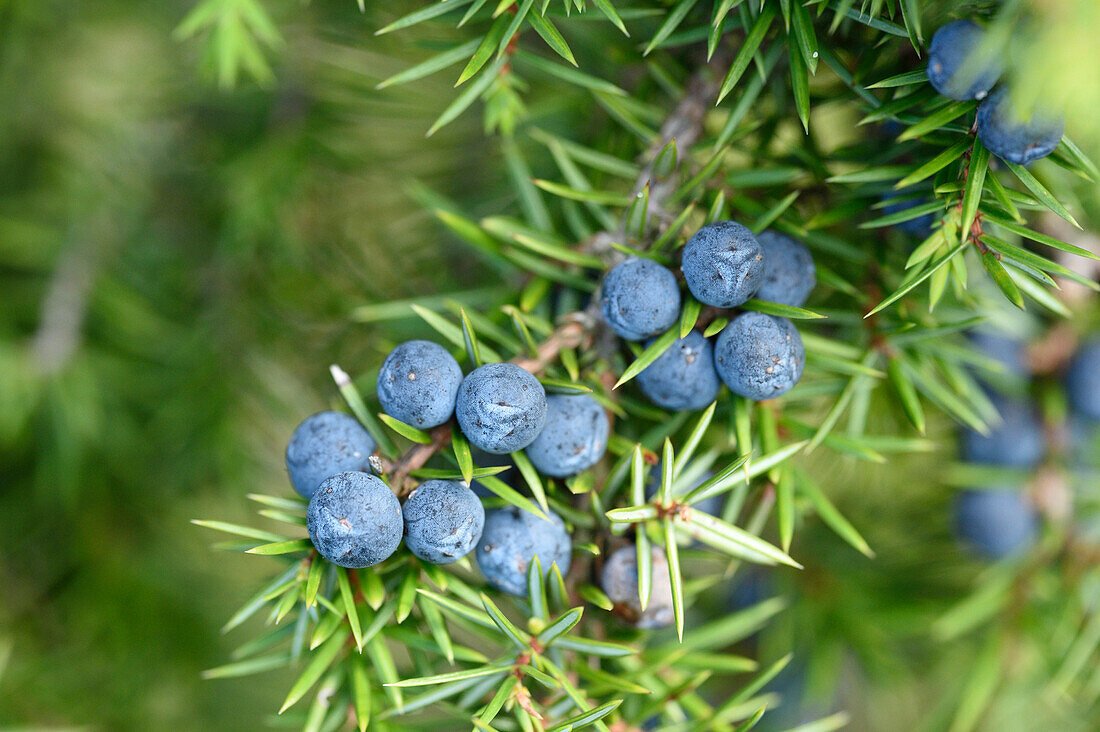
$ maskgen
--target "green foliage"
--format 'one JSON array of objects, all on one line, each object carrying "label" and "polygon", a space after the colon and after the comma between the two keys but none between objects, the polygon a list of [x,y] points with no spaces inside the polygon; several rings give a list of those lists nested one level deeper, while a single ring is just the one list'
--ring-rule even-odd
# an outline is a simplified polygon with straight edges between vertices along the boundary
[{"label": "green foliage", "polygon": [[[18,486],[62,502],[67,518],[141,498],[156,478],[160,499],[211,482],[245,489],[268,529],[237,518],[194,521],[232,538],[219,549],[267,557],[242,566],[271,571],[223,629],[249,638],[204,677],[223,680],[281,671],[278,687],[277,724],[313,729],[624,730],[654,720],[662,730],[895,728],[1092,729],[1099,718],[1095,545],[1054,508],[1036,552],[977,571],[948,538],[941,489],[1030,479],[945,458],[954,424],[986,432],[999,418],[979,379],[1005,376],[967,346],[963,333],[988,318],[1034,333],[1084,332],[1092,321],[1094,283],[1096,251],[1077,232],[1100,218],[1094,151],[1100,149],[1100,85],[1076,70],[1098,67],[1096,4],[1081,0],[968,4],[910,0],[499,0],[381,3],[204,0],[173,9],[174,36],[227,95],[188,89],[201,103],[174,122],[201,130],[167,139],[148,113],[164,102],[156,93],[134,108],[117,89],[103,118],[76,104],[97,142],[75,148],[64,139],[84,124],[21,131],[20,141],[50,149],[57,183],[9,175],[0,227],[31,245],[0,248],[1,276],[14,305],[0,316],[1,446],[14,457]],[[260,443],[274,466],[287,425],[308,406],[269,364],[283,357],[318,386],[332,362],[326,402],[342,400],[378,441],[381,473],[399,491],[423,478],[477,479],[493,496],[486,505],[560,514],[572,528],[575,569],[529,567],[528,597],[517,601],[488,591],[468,558],[444,569],[400,552],[374,568],[347,572],[318,557],[304,534],[304,502],[279,489],[279,471],[244,471]],[[757,404],[726,393],[701,413],[668,413],[646,402],[632,379],[692,327],[714,336],[731,317],[686,297],[678,323],[648,346],[604,339],[592,304],[601,272],[630,255],[675,265],[685,238],[705,223],[726,218],[795,236],[814,251],[819,286],[804,309],[752,299],[741,308],[795,319],[808,353],[802,383],[783,399]],[[521,452],[505,467],[476,467],[469,443],[450,425],[425,432],[381,414],[371,389],[377,365],[392,343],[414,336],[439,340],[469,367],[509,359],[534,372],[549,392],[593,394],[616,418],[603,463],[564,482],[540,476]],[[927,84],[922,61],[931,31],[951,17],[982,17],[1025,106],[1042,96],[1067,109],[1069,133],[1053,156],[1026,169],[994,158],[973,135],[975,103],[943,100]],[[637,545],[640,606],[652,601],[655,546],[667,557],[676,631],[637,631],[597,584],[602,558],[628,538]],[[51,352],[49,293],[88,279],[111,281],[76,298],[89,338]],[[118,466],[159,460],[146,444],[147,429],[161,444],[210,442],[135,480]],[[152,212],[180,195],[199,248],[180,246]],[[1092,476],[1075,474],[1062,456],[1043,469],[1076,486],[1081,516],[1096,510]],[[765,572],[773,590],[731,612],[726,595]],[[1064,413],[1052,368],[1038,388],[1051,425]],[[24,549],[0,569],[38,589]],[[58,550],[50,576],[77,565],[85,552]],[[110,447],[112,468],[85,482],[86,467]],[[917,239],[898,228],[930,214],[934,224]],[[42,526],[42,511],[20,509],[17,527]],[[46,631],[23,619],[17,638],[39,638]],[[74,229],[112,245],[79,248]],[[162,245],[156,256],[123,242],[143,239]],[[53,215],[62,202],[76,212],[59,228]],[[256,428],[253,412],[267,410],[276,426]],[[697,507],[720,495],[721,516]],[[221,594],[249,595],[230,577]],[[136,69],[146,56],[132,52],[120,65]],[[268,314],[240,313],[238,296]],[[102,160],[121,161],[114,175],[103,175]],[[0,161],[15,170],[16,144]],[[293,322],[308,310],[313,330]],[[157,68],[151,90],[170,75]]]},{"label": "green foliage", "polygon": [[[473,365],[508,357],[537,373],[548,388],[593,391],[619,414],[609,464],[560,485],[541,479],[521,452],[511,457],[539,507],[558,511],[572,525],[581,567],[596,566],[614,536],[632,532],[638,549],[639,601],[645,607],[654,581],[649,546],[661,546],[667,559],[677,638],[664,643],[631,633],[631,645],[604,645],[591,639],[613,630],[612,602],[576,568],[567,579],[551,570],[548,588],[532,573],[528,600],[514,603],[518,624],[482,591],[466,559],[452,571],[422,565],[401,553],[378,567],[347,574],[384,589],[372,599],[351,589],[342,569],[315,596],[330,615],[301,598],[321,558],[287,536],[248,551],[291,555],[299,570],[266,599],[276,621],[296,607],[299,627],[286,659],[300,656],[310,626],[331,633],[346,620],[358,650],[371,643],[372,667],[326,643],[304,668],[283,709],[295,702],[331,668],[334,725],[353,696],[378,721],[417,713],[472,722],[477,729],[560,729],[642,722],[658,711],[671,728],[751,728],[772,700],[757,695],[791,658],[787,655],[717,706],[694,691],[725,667],[748,668],[720,655],[691,658],[729,646],[728,625],[772,605],[765,602],[729,616],[719,634],[689,622],[687,608],[743,563],[798,568],[799,529],[815,516],[853,549],[874,558],[872,546],[803,465],[819,447],[872,465],[931,450],[936,444],[903,428],[873,430],[872,407],[892,404],[920,436],[927,433],[930,409],[984,433],[998,415],[969,371],[975,360],[959,336],[997,308],[997,293],[1016,307],[1067,313],[1052,293],[1057,275],[1094,289],[1097,285],[1029,244],[1094,259],[1090,252],[1043,232],[1036,213],[1044,210],[1079,225],[1062,202],[1071,189],[1056,167],[1092,184],[1096,168],[1070,139],[1035,172],[995,160],[973,136],[974,103],[948,102],[932,92],[918,63],[925,39],[919,3],[718,3],[704,15],[695,0],[626,8],[577,1],[498,3],[447,0],[412,11],[379,29],[381,35],[431,23],[455,23],[466,32],[450,47],[380,82],[380,89],[411,83],[468,59],[455,84],[460,90],[426,132],[430,136],[467,114],[482,100],[485,131],[498,134],[520,219],[498,212],[479,219],[419,183],[411,191],[451,234],[494,268],[526,277],[513,302],[480,312],[427,297],[408,306]],[[807,351],[807,371],[799,388],[778,402],[756,405],[724,396],[692,422],[643,404],[629,382],[683,334],[721,319],[688,297],[678,326],[631,354],[593,338],[597,311],[579,308],[597,273],[630,254],[672,263],[685,236],[703,223],[729,217],[793,235],[815,250],[821,279],[812,309],[752,300],[742,308],[798,319]],[[954,729],[973,728],[1000,688],[1001,644],[988,639],[954,711]],[[573,102],[603,110],[601,131],[585,136],[544,129],[556,108]],[[455,662],[458,639],[472,633],[499,650],[451,670],[422,651]],[[457,438],[454,452],[435,455],[468,481],[475,473],[467,444]],[[494,477],[482,481],[501,501],[538,513],[532,502]],[[916,246],[892,227],[931,215],[934,223]],[[660,447],[662,471],[653,501],[644,497],[646,464]],[[384,424],[403,440],[431,446],[434,437],[382,416]],[[723,516],[709,516],[694,505],[712,496],[725,496]],[[377,659],[403,644],[413,664]],[[845,718],[823,716],[811,729],[835,729]],[[823,124],[823,103],[850,126]],[[431,648],[408,646],[408,623]],[[664,688],[679,701],[669,707],[654,702]],[[1008,6],[993,24],[1013,23],[1017,10]],[[401,482],[401,461],[381,472]],[[688,481],[708,470],[714,474],[690,491]],[[778,542],[760,537],[773,520]],[[534,175],[549,159],[557,175]],[[401,623],[390,623],[396,603],[401,603]],[[409,698],[400,689],[432,688]],[[910,207],[881,212],[899,199]],[[717,561],[725,571],[701,570]]]},{"label": "green foliage", "polygon": [[260,0],[204,0],[195,7],[176,29],[177,38],[185,40],[207,33],[208,63],[220,86],[228,88],[234,85],[243,71],[259,83],[268,84],[273,82],[274,76],[264,52],[264,47],[277,49],[283,45],[283,39]]}]

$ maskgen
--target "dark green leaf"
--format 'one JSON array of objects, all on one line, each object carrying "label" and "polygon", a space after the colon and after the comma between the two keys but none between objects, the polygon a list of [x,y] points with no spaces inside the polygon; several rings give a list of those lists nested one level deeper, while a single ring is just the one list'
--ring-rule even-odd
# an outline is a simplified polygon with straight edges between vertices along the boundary
[{"label": "dark green leaf", "polygon": [[908,128],[898,136],[897,140],[901,142],[918,138],[935,131],[946,125],[966,113],[971,112],[974,108],[974,102],[952,102],[924,119]]},{"label": "dark green leaf", "polygon": [[411,441],[420,444],[432,444],[432,438],[428,433],[406,424],[394,418],[387,414],[380,412],[377,417],[387,426],[394,431]]},{"label": "dark green leaf", "polygon": [[247,553],[262,555],[279,555],[309,550],[313,548],[311,541],[307,538],[293,540],[276,542],[257,546],[247,550]]},{"label": "dark green leaf", "polygon": [[346,630],[334,634],[315,652],[311,655],[309,664],[294,683],[279,711],[280,714],[301,699],[305,694],[320,678],[331,665],[344,646],[347,635]]},{"label": "dark green leaf", "polygon": [[817,40],[809,14],[802,2],[794,2],[791,9],[792,23],[791,25],[803,59],[811,75],[816,74],[818,58]]},{"label": "dark green leaf", "polygon": [[652,165],[653,174],[659,178],[664,178],[672,174],[677,165],[678,157],[675,137],[666,143],[657,154]]},{"label": "dark green leaf", "polygon": [[665,550],[668,562],[668,570],[673,602],[673,610],[678,639],[683,640],[684,616],[683,587],[683,579],[681,574],[677,540],[672,517],[666,517],[663,522],[665,545]]},{"label": "dark green leaf", "polygon": [[876,555],[861,535],[835,507],[818,487],[799,471],[798,473],[800,490],[812,503],[817,514],[827,526],[845,541],[858,551],[871,559]]},{"label": "dark green leaf", "polygon": [[799,196],[801,192],[796,190],[790,193],[771,207],[762,213],[749,227],[754,233],[759,233],[774,223],[793,203]]},{"label": "dark green leaf", "polygon": [[916,391],[908,377],[903,371],[899,358],[889,358],[887,366],[887,371],[891,383],[906,415],[914,426],[921,434],[925,434],[925,420],[923,411]]},{"label": "dark green leaf", "polygon": [[540,378],[539,380],[548,393],[577,394],[589,394],[593,393],[593,389],[585,384],[559,379]]},{"label": "dark green leaf", "polygon": [[596,6],[625,36],[629,37],[630,35],[625,26],[619,14],[615,9],[609,0],[593,0]]},{"label": "dark green leaf", "polygon": [[694,210],[695,205],[694,202],[685,207],[677,217],[673,221],[658,237],[654,242],[651,248],[651,252],[660,252],[666,249],[667,245],[677,236]]},{"label": "dark green leaf", "polygon": [[574,66],[578,66],[570,48],[565,40],[549,19],[538,13],[529,13],[528,18],[529,23],[550,47],[563,58]]},{"label": "dark green leaf", "polygon": [[191,519],[191,523],[200,526],[252,539],[256,539],[262,541],[276,543],[289,541],[287,538],[273,533],[261,530],[220,521]]},{"label": "dark green leaf", "polygon": [[1025,167],[1006,161],[1002,161],[1016,176],[1036,197],[1044,206],[1064,219],[1080,230],[1080,225],[1068,211]]},{"label": "dark green leaf", "polygon": [[355,712],[357,728],[362,732],[366,732],[370,724],[371,710],[371,687],[366,668],[362,658],[356,658],[351,664],[352,706]]},{"label": "dark green leaf", "polygon": [[662,25],[644,50],[643,55],[647,55],[664,41],[673,33],[689,12],[699,0],[681,0],[671,11]]},{"label": "dark green leaf", "polygon": [[1046,234],[1034,231],[1022,225],[994,214],[986,213],[985,220],[990,221],[1003,228],[1029,240],[1044,244],[1053,248],[1075,254],[1090,259],[1100,259],[1099,255],[1077,246],[1059,240]]},{"label": "dark green leaf", "polygon": [[851,7],[851,3],[847,3],[847,8],[843,14],[860,23],[881,31],[904,38],[908,36],[906,30],[897,24],[885,21],[871,14],[862,12]]},{"label": "dark green leaf", "polygon": [[571,730],[581,729],[594,723],[610,714],[622,704],[622,700],[615,700],[598,706],[592,709],[570,718],[548,729],[547,732],[567,732]]},{"label": "dark green leaf", "polygon": [[330,367],[330,373],[342,396],[354,415],[367,430],[377,444],[382,455],[392,459],[398,455],[396,447],[388,434],[367,408],[361,396],[347,373],[337,365],[333,363]]},{"label": "dark green leaf", "polygon": [[678,328],[671,328],[653,341],[624,372],[614,387],[615,389],[634,378],[666,351],[678,338]]},{"label": "dark green leaf", "polygon": [[931,201],[926,203],[915,205],[875,219],[859,224],[859,228],[866,229],[889,227],[907,221],[913,220],[929,214],[942,213],[945,205],[940,201]]},{"label": "dark green leaf", "polygon": [[[497,664],[435,675],[408,679],[385,684],[385,686],[404,688],[427,686],[462,681],[499,674],[510,669],[510,665]],[[406,712],[413,708],[411,704],[405,707]]]},{"label": "dark green leaf", "polygon": [[536,499],[543,510],[548,512],[549,508],[546,496],[542,482],[535,468],[523,451],[518,451],[511,454],[512,459]]},{"label": "dark green leaf", "polygon": [[[500,60],[505,59],[504,51],[513,38],[519,31],[523,22],[527,17],[533,4],[533,0],[521,0],[518,2],[510,5],[509,7],[514,9],[511,20],[502,36],[499,40],[497,46],[497,53]],[[501,17],[509,17],[502,14]],[[498,8],[498,13],[502,8]]]},{"label": "dark green leaf", "polygon": [[924,281],[948,262],[953,257],[958,254],[967,246],[967,242],[962,242],[954,247],[948,252],[919,273],[909,277],[896,291],[872,309],[865,317],[870,317],[898,300]]},{"label": "dark green leaf", "polygon": [[895,189],[902,189],[924,180],[959,159],[964,152],[971,146],[970,138],[965,138],[949,147],[904,177],[895,184]]},{"label": "dark green leaf", "polygon": [[[799,569],[803,566],[790,557],[786,552],[740,528],[697,510],[693,510],[688,513],[686,522],[696,524],[720,536],[725,539],[769,560]],[[760,465],[754,464],[754,469]]]},{"label": "dark green leaf", "polygon": [[775,15],[775,4],[768,3],[754,22],[724,79],[716,100],[716,104],[720,103],[735,87],[759,48],[770,27]]},{"label": "dark green leaf", "polygon": [[971,235],[971,228],[979,207],[983,190],[989,159],[989,152],[981,143],[979,139],[975,138],[970,159],[962,203],[961,218],[959,229],[960,241],[966,242]]},{"label": "dark green leaf", "polygon": [[908,170],[907,166],[893,165],[881,165],[831,176],[826,180],[831,183],[869,183],[890,181],[896,179]]},{"label": "dark green leaf", "polygon": [[548,519],[539,506],[517,492],[498,478],[494,476],[488,476],[478,480],[480,484],[506,502],[546,520]]},{"label": "dark green leaf", "polygon": [[925,69],[921,69],[914,71],[901,73],[887,78],[865,87],[866,89],[889,88],[927,83],[927,73]]},{"label": "dark green leaf", "polygon": [[336,567],[336,574],[344,609],[348,619],[350,627],[358,649],[362,652],[363,639],[358,612],[355,605],[354,594],[351,588],[346,568]]},{"label": "dark green leaf", "polygon": [[743,309],[791,319],[822,319],[828,317],[800,307],[760,300],[754,298],[747,301],[740,306]]},{"label": "dark green leaf", "polygon": [[[441,128],[454,121],[486,91],[496,79],[504,63],[504,59],[500,58],[492,65],[483,71],[481,75],[471,84],[444,110],[427,131],[426,136],[430,137]],[[440,218],[444,217],[440,213]]]},{"label": "dark green leaf", "polygon": [[473,0],[443,0],[428,5],[421,9],[408,14],[375,31],[375,35],[382,35],[397,30],[404,29],[455,10],[469,4]]},{"label": "dark green leaf", "polygon": [[539,179],[535,179],[535,185],[551,194],[570,200],[624,207],[630,204],[631,198],[625,195],[606,191],[582,190],[550,181]]},{"label": "dark green leaf", "polygon": [[569,610],[545,628],[538,636],[539,642],[544,646],[549,646],[557,639],[570,631],[581,619],[583,612],[583,608],[577,607]]},{"label": "dark green leaf", "polygon": [[384,80],[377,85],[376,89],[380,90],[390,86],[406,83],[420,79],[444,69],[468,57],[477,50],[479,42],[474,39],[430,58]]},{"label": "dark green leaf", "polygon": [[495,630],[496,626],[486,613],[480,610],[473,608],[444,596],[422,588],[417,588],[416,592],[439,605],[442,609],[456,616],[472,622],[485,628]]},{"label": "dark green leaf", "polygon": [[994,282],[1008,300],[1019,308],[1024,310],[1024,302],[1019,289],[1000,261],[997,254],[989,249],[981,254],[982,263]]},{"label": "dark green leaf", "polygon": [[703,306],[695,298],[690,295],[686,295],[684,301],[680,319],[679,330],[679,336],[681,339],[686,337],[694,327]]}]

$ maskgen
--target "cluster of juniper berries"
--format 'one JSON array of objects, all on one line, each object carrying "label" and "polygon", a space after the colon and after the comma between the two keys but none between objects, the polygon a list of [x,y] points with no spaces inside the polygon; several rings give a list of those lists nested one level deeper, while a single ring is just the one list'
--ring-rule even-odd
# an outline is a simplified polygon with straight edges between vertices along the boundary
[{"label": "cluster of juniper berries", "polygon": [[[551,511],[546,519],[512,506],[485,512],[477,490],[460,481],[433,479],[422,482],[401,501],[375,473],[369,460],[376,446],[368,431],[350,415],[329,411],[310,416],[297,427],[287,447],[286,462],[293,487],[309,501],[306,527],[318,553],[340,567],[370,567],[390,557],[402,543],[419,559],[434,564],[451,564],[474,550],[479,570],[497,590],[524,596],[527,567],[537,554],[545,574],[555,564],[564,575],[570,569],[572,546],[565,522]],[[541,382],[521,366],[506,362],[485,363],[464,376],[456,359],[442,345],[416,339],[400,344],[386,357],[377,379],[377,394],[383,410],[394,419],[421,430],[442,426],[453,417],[464,436],[485,460],[523,450],[530,463],[545,476],[565,478],[592,467],[605,455],[611,426],[604,408],[588,394],[547,394]],[[712,343],[695,329],[667,349],[637,377],[640,390],[659,407],[675,410],[702,409],[716,398],[723,381],[735,393],[753,400],[771,399],[789,391],[801,377],[806,355],[799,334],[789,320],[748,310],[734,316]],[[802,306],[815,284],[814,262],[805,246],[781,234],[767,231],[757,236],[741,224],[725,221],[704,226],[684,246],[681,270],[688,289],[700,303],[721,309],[736,308],[754,297],[781,305]],[[607,325],[620,337],[634,341],[652,339],[677,325],[681,310],[680,285],[673,271],[649,259],[632,258],[614,267],[603,280],[600,307]],[[638,605],[636,551],[627,545],[612,553],[603,564],[601,582],[610,599],[628,609],[639,627],[662,627],[672,622],[672,601],[666,573],[656,572],[650,605],[644,611]],[[654,566],[665,566],[664,553],[654,548]]]}]

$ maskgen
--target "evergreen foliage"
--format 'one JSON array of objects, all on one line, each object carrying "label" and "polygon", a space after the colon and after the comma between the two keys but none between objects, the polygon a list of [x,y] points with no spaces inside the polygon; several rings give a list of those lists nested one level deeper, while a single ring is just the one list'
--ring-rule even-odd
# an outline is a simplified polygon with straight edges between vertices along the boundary
[{"label": "evergreen foliage", "polygon": [[[1095,321],[1096,250],[1080,232],[1100,219],[1099,172],[1088,154],[1100,138],[1100,83],[1080,58],[1056,66],[1100,21],[1091,2],[949,4],[922,0],[424,0],[413,7],[359,7],[375,36],[392,36],[403,66],[376,82],[382,109],[432,108],[418,131],[431,138],[475,119],[489,141],[469,157],[466,176],[493,178],[507,194],[474,203],[424,175],[403,182],[403,191],[435,221],[429,231],[493,277],[493,286],[370,302],[351,314],[387,344],[424,336],[448,348],[466,373],[486,363],[509,361],[537,377],[548,394],[588,394],[613,416],[605,459],[566,479],[540,474],[521,450],[496,465],[473,450],[454,420],[423,430],[382,413],[374,387],[386,347],[331,367],[333,404],[354,414],[378,446],[371,466],[400,497],[426,479],[478,481],[487,507],[561,516],[570,528],[574,551],[570,568],[530,563],[523,598],[492,590],[469,556],[447,566],[423,562],[404,548],[374,566],[349,570],[322,559],[305,533],[307,503],[286,486],[258,487],[247,495],[267,524],[198,519],[195,523],[233,537],[219,548],[267,557],[277,566],[225,625],[224,631],[256,630],[207,678],[235,678],[286,668],[293,672],[277,721],[306,729],[636,730],[883,729],[919,718],[924,729],[1093,729],[1100,721],[1095,465],[1070,458],[1066,399],[1057,377]],[[686,290],[675,325],[648,342],[616,340],[600,316],[599,288],[604,273],[632,256],[677,269],[684,243],[703,226],[729,219],[802,242],[813,255],[817,286],[801,306],[753,298],[731,310],[703,305]],[[755,402],[723,388],[702,410],[675,412],[652,405],[635,381],[692,330],[713,338],[742,311],[790,319],[806,349],[801,381],[778,399]],[[1021,110],[1040,102],[1066,112],[1068,133],[1050,156],[1027,168],[992,156],[976,134],[977,100],[948,100],[930,87],[923,64],[932,30],[955,18],[976,18],[987,28],[981,53],[1007,59],[1003,80]],[[940,462],[942,483],[961,490],[1026,486],[1044,520],[1034,547],[988,564],[968,559],[918,502],[861,506],[842,484],[856,473],[921,484],[933,480],[911,466]],[[286,41],[295,10],[270,0],[201,0],[175,29],[220,87],[279,85],[286,57],[311,52],[333,60],[359,51],[343,38],[304,49]],[[1051,434],[1052,454],[1036,469],[951,461],[952,424],[985,435],[1002,425],[993,389],[1035,396]],[[966,334],[984,323],[1033,340],[1030,382],[971,344]],[[605,558],[629,543],[636,547],[638,603],[610,600],[599,578]],[[844,692],[849,675],[869,686],[898,678],[914,687],[906,714]],[[672,629],[634,628],[659,581],[667,571]],[[333,122],[316,131],[322,153],[340,157],[356,140],[339,139]],[[438,75],[455,82],[446,98],[416,91]],[[334,117],[359,111],[356,100],[331,99]],[[883,545],[896,563],[876,566]]]}]

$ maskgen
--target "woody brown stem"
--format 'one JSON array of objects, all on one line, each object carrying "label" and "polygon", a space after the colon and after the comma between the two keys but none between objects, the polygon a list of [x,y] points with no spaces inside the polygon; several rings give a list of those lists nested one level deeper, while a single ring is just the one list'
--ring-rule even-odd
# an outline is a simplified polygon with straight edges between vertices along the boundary
[{"label": "woody brown stem", "polygon": [[537,374],[545,370],[548,365],[554,361],[563,350],[580,346],[589,334],[587,330],[581,322],[574,320],[559,327],[542,343],[537,348],[537,356],[528,358],[516,357],[511,362],[532,373]]},{"label": "woody brown stem", "polygon": [[[661,126],[658,136],[643,156],[646,162],[635,180],[632,191],[635,195],[649,185],[647,220],[654,223],[666,222],[669,218],[665,208],[679,181],[678,170],[659,180],[655,177],[653,167],[660,152],[668,142],[675,140],[678,153],[681,157],[696,143],[703,133],[705,116],[720,88],[719,80],[730,62],[724,49],[715,54],[710,63],[694,74],[684,87],[684,94]],[[578,249],[597,255],[610,265],[616,264],[627,256],[610,246],[612,242],[622,243],[626,232],[621,228],[615,231],[601,231],[580,243]]]}]

